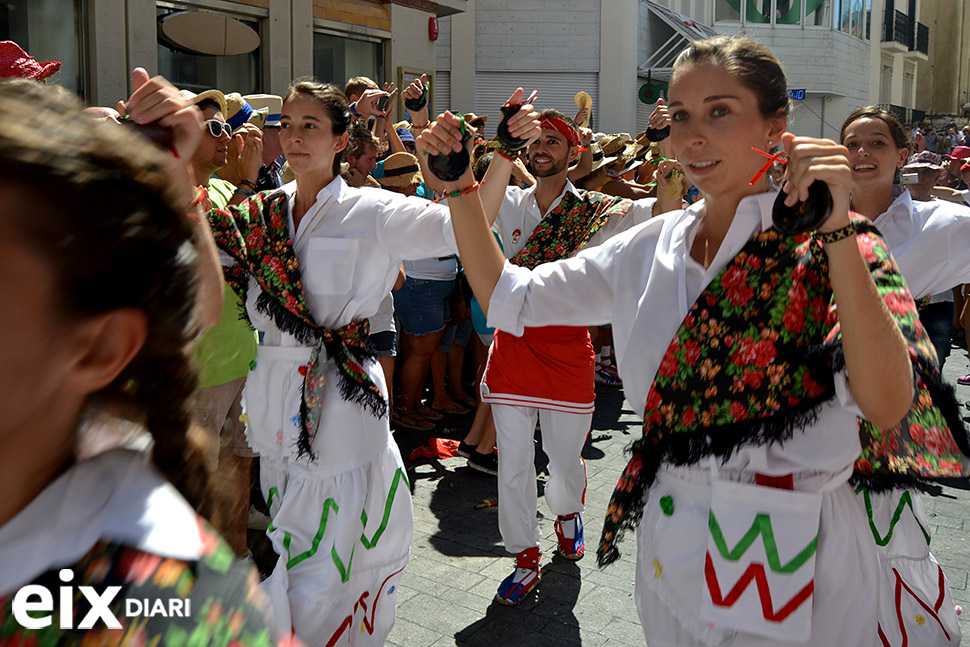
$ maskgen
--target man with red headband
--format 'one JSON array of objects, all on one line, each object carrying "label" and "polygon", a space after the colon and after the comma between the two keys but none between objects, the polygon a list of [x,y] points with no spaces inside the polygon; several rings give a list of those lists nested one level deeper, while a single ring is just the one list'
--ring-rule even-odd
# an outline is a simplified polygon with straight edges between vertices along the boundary
[{"label": "man with red headband", "polygon": [[[541,422],[543,448],[549,459],[549,479],[545,488],[546,501],[556,518],[555,526],[560,556],[575,561],[585,554],[582,516],[587,478],[581,452],[590,428],[594,409],[594,353],[586,327],[557,327],[527,328],[522,338],[496,331],[482,385],[482,400],[492,405],[498,440],[499,526],[507,550],[516,554],[516,569],[501,584],[495,599],[504,604],[517,604],[529,594],[538,582],[540,554],[534,438],[537,418]],[[570,119],[554,109],[540,112],[541,136],[527,147],[530,165],[538,184],[528,189],[507,188],[494,226],[511,263],[529,267],[570,256],[584,246],[596,244],[617,231],[634,204],[629,200],[576,189],[567,177],[569,165],[581,152],[577,129]],[[498,204],[493,187],[506,187],[515,153],[499,149],[492,162],[481,195],[488,213]]]}]

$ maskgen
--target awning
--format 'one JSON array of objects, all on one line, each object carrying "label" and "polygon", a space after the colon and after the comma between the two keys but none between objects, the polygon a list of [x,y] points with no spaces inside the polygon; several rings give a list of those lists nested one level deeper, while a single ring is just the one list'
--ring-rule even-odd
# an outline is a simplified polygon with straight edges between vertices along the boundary
[{"label": "awning", "polygon": [[649,0],[640,0],[648,9],[651,22],[648,26],[648,36],[652,42],[647,45],[654,52],[638,67],[638,75],[642,77],[650,76],[654,80],[669,81],[673,63],[679,53],[692,41],[704,39],[719,35],[713,29],[677,12]]}]

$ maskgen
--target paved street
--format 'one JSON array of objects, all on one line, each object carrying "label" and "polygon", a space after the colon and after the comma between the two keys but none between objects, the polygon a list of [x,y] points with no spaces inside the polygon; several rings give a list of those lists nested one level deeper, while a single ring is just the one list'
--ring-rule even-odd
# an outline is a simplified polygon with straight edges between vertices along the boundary
[{"label": "paved street", "polygon": [[[542,577],[537,593],[516,608],[505,607],[492,600],[498,584],[510,572],[514,562],[501,546],[495,507],[475,509],[483,499],[496,499],[495,479],[469,469],[462,457],[435,461],[424,459],[409,465],[414,497],[415,530],[412,559],[401,582],[397,622],[387,644],[397,646],[442,647],[448,645],[492,647],[515,645],[526,647],[595,645],[642,646],[644,642],[633,599],[635,541],[631,535],[620,547],[625,550],[621,560],[604,570],[596,568],[594,554],[608,498],[625,463],[623,450],[640,431],[629,405],[622,398],[622,391],[599,386],[593,432],[583,452],[588,472],[586,543],[590,554],[579,563],[552,558],[555,541],[553,519],[540,494],[541,527],[544,534]],[[970,637],[970,592],[967,585],[970,566],[970,486],[963,482],[931,489],[922,498],[932,529],[932,550],[946,570],[956,602],[969,610],[960,618],[964,635]],[[951,383],[970,370],[964,350],[955,346],[943,372]],[[405,458],[413,447],[426,442],[426,435],[398,431],[397,436]],[[437,432],[439,436],[461,438],[469,421],[451,425],[452,433]],[[970,401],[970,387],[956,386],[959,401]]]}]

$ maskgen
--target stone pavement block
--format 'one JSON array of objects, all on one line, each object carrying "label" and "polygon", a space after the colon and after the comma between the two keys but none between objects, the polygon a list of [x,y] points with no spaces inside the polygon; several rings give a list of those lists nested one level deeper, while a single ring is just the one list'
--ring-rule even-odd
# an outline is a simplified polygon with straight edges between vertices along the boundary
[{"label": "stone pavement block", "polygon": [[399,610],[397,619],[393,628],[384,645],[395,647],[425,647],[434,643],[440,638],[440,630],[427,628],[415,623],[401,617],[399,603]]},{"label": "stone pavement block", "polygon": [[398,618],[405,618],[418,625],[444,634],[453,634],[479,621],[484,613],[471,610],[459,605],[432,596],[426,593],[420,593],[398,606]]},{"label": "stone pavement block", "polygon": [[950,516],[936,512],[927,512],[927,519],[932,524],[941,527],[946,527],[954,529],[964,529],[964,519]]},{"label": "stone pavement block", "polygon": [[487,595],[477,594],[473,591],[482,590],[480,586],[485,580],[479,577],[477,581],[470,579],[466,581],[455,581],[450,585],[440,580],[433,580],[414,574],[408,581],[422,592],[476,612],[482,612],[490,603],[494,592]]}]

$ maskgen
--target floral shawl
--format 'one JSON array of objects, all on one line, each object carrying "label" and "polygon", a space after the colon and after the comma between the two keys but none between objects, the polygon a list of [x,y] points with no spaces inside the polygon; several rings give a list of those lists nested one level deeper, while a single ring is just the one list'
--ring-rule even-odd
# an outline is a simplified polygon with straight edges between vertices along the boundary
[{"label": "floral shawl", "polygon": [[[606,565],[620,557],[616,545],[625,530],[635,527],[642,512],[643,496],[663,462],[687,466],[708,455],[727,456],[741,444],[782,442],[816,420],[820,406],[835,395],[833,372],[844,367],[839,323],[828,277],[827,256],[814,238],[785,236],[773,228],[754,236],[696,300],[667,350],[647,397],[642,438],[634,443],[629,462],[611,498],[598,552],[599,564]],[[921,326],[913,299],[883,240],[868,221],[854,218],[858,244],[879,292],[908,343],[916,384],[913,406],[906,418],[892,429],[880,429],[861,419],[859,429],[862,452],[855,466],[854,481],[872,489],[887,489],[925,480],[965,475],[970,444],[952,389],[942,382],[932,344]]]},{"label": "floral shawl", "polygon": [[632,207],[632,201],[595,192],[580,192],[581,197],[571,192],[566,192],[558,206],[544,217],[532,232],[526,245],[509,261],[513,264],[531,269],[543,263],[569,257],[586,244],[594,234],[616,214],[621,214],[624,218]]},{"label": "floral shawl", "polygon": [[387,403],[378,386],[369,377],[362,363],[373,356],[367,346],[369,325],[366,319],[354,321],[338,330],[328,330],[315,323],[303,293],[299,265],[287,227],[287,196],[282,190],[256,194],[239,205],[226,210],[211,210],[207,216],[217,245],[237,261],[239,267],[227,271],[226,280],[240,295],[242,302],[246,302],[247,275],[254,277],[262,290],[256,301],[256,309],[269,316],[279,328],[313,348],[305,373],[301,412],[302,426],[298,442],[299,456],[314,459],[312,444],[319,425],[325,379],[325,358],[333,358],[340,374],[340,390],[343,398],[361,405],[378,418],[387,416]]}]

